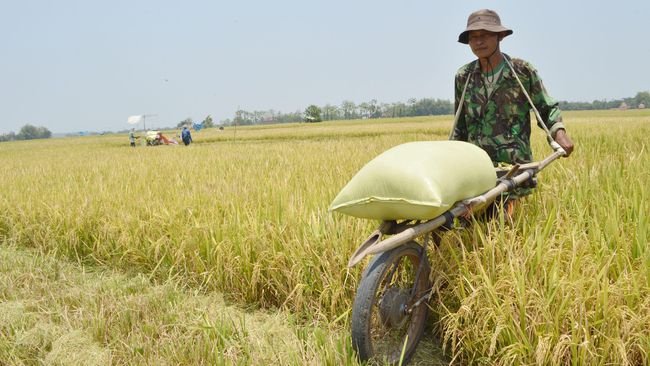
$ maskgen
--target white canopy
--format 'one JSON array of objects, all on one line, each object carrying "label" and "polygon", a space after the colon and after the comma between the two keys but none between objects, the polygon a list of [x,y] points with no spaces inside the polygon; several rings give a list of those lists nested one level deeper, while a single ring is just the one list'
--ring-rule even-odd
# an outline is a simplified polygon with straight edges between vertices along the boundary
[{"label": "white canopy", "polygon": [[143,121],[143,116],[141,115],[134,115],[128,117],[127,122],[130,124],[137,124]]}]

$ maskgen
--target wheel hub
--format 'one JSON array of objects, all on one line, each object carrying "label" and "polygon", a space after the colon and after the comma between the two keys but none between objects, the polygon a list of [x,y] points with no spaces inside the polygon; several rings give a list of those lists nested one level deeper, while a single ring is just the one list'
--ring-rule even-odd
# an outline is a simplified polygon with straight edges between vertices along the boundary
[{"label": "wheel hub", "polygon": [[409,297],[409,291],[410,290],[392,287],[387,289],[383,296],[379,305],[379,314],[383,324],[388,327],[393,328],[400,328],[406,323],[407,317],[407,304]]}]

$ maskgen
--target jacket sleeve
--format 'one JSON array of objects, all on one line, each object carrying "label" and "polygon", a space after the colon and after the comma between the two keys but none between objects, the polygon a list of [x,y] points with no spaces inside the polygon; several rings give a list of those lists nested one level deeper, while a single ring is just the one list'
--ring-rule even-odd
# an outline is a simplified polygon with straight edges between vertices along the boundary
[{"label": "jacket sleeve", "polygon": [[[557,102],[549,95],[540,78],[536,69],[529,65],[529,84],[530,96],[552,136],[555,136],[555,132],[560,129],[564,129],[561,113]],[[538,126],[542,127],[538,120]]]},{"label": "jacket sleeve", "polygon": [[[468,135],[466,123],[465,114],[461,111],[450,135],[450,140],[468,141]],[[461,96],[466,80],[462,75],[461,70],[456,74],[455,81],[455,99],[454,108],[453,112],[455,117],[456,112],[461,101]],[[469,78],[469,75],[465,76]]]}]

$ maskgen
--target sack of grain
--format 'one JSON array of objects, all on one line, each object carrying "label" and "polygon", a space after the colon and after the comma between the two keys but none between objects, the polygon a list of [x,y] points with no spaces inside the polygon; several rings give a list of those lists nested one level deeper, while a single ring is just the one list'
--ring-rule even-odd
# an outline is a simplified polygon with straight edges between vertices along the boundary
[{"label": "sack of grain", "polygon": [[496,174],[492,163],[486,152],[472,144],[459,141],[421,141],[402,144],[387,150],[366,164],[341,191],[330,205],[330,210],[361,218],[385,220],[414,219],[424,220],[436,217],[448,210],[458,201],[482,194],[496,185]]}]

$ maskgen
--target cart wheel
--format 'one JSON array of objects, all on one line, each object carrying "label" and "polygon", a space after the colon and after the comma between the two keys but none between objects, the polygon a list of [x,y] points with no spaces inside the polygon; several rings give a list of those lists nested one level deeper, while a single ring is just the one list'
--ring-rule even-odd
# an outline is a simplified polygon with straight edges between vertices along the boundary
[{"label": "cart wheel", "polygon": [[375,257],[364,272],[357,292],[352,311],[352,343],[361,361],[373,360],[381,362],[398,363],[401,359],[405,364],[413,354],[423,333],[428,312],[426,301],[417,302],[425,296],[430,288],[429,274],[430,268],[427,260],[422,261],[420,255],[423,248],[415,242],[411,242],[383,253]]}]

